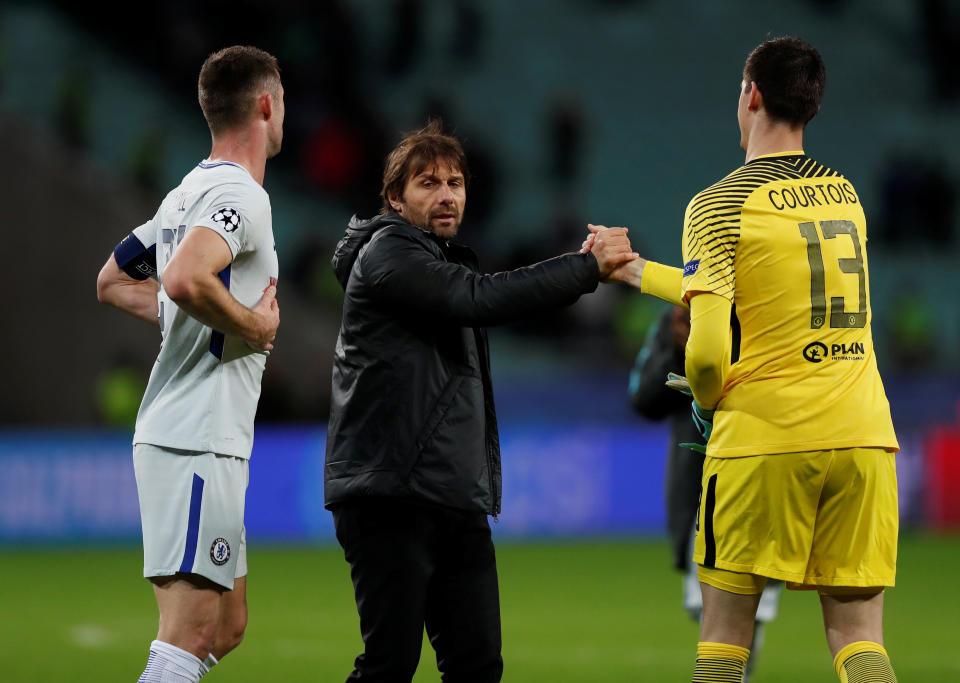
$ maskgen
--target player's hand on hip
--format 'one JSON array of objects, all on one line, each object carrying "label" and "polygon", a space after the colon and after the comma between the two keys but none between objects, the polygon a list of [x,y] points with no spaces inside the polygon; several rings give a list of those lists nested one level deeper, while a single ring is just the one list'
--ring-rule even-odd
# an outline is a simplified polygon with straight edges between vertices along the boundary
[{"label": "player's hand on hip", "polygon": [[262,297],[252,309],[257,321],[255,338],[248,339],[248,343],[258,350],[269,351],[273,349],[273,342],[276,336],[280,318],[279,311],[279,304],[276,298],[276,286],[272,284],[265,288]]},{"label": "player's hand on hip", "polygon": [[697,443],[680,443],[679,445],[704,455],[706,454],[707,445],[712,434],[713,422],[715,410],[709,410],[702,407],[693,399],[692,406],[692,414],[693,420],[703,440],[703,444]]},{"label": "player's hand on hip", "polygon": [[692,410],[692,415],[695,425],[706,443],[712,435],[713,422],[715,411],[706,409],[699,405],[694,399],[691,406]]},{"label": "player's hand on hip", "polygon": [[607,279],[617,267],[639,258],[639,254],[633,252],[627,234],[627,228],[621,227],[607,228],[603,226],[588,225],[588,229],[594,236],[593,243],[590,251],[597,260],[601,279]]}]

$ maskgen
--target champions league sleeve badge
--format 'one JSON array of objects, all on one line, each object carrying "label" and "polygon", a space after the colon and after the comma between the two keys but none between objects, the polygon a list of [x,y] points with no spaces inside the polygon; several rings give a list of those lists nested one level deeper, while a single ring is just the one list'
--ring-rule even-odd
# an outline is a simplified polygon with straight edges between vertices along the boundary
[{"label": "champions league sleeve badge", "polygon": [[230,544],[222,537],[218,537],[213,542],[210,548],[210,558],[213,563],[218,566],[221,566],[225,564],[230,560],[231,554]]},{"label": "champions league sleeve badge", "polygon": [[236,231],[239,227],[241,218],[239,212],[232,208],[221,208],[212,215],[212,220],[229,233]]}]

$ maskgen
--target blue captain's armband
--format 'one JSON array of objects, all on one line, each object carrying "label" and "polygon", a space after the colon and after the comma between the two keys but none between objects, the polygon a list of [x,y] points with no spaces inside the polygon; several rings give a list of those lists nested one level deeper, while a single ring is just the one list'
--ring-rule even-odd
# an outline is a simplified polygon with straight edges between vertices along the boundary
[{"label": "blue captain's armband", "polygon": [[136,235],[131,233],[117,245],[114,251],[114,257],[121,270],[131,277],[137,280],[145,280],[149,278],[157,279],[156,250],[155,244],[147,249]]}]

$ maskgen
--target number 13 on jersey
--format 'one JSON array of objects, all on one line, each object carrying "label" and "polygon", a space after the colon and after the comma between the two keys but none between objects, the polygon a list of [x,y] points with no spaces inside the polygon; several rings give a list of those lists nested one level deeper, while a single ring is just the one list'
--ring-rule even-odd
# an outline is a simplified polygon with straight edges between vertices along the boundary
[{"label": "number 13 on jersey", "polygon": [[[819,231],[815,222],[804,222],[799,224],[800,233],[807,243],[807,254],[810,271],[811,312],[810,329],[821,329],[826,321],[827,308],[825,267],[838,267],[841,274],[856,275],[858,279],[858,308],[854,311],[847,311],[845,296],[830,296],[830,328],[862,328],[866,326],[867,320],[866,278],[862,249],[856,226],[851,220],[819,220]],[[837,243],[821,242],[820,233],[826,241],[834,240],[842,235],[848,236],[853,245],[854,257],[840,257],[824,260],[824,247],[828,247],[827,252],[835,252],[838,248]]]}]

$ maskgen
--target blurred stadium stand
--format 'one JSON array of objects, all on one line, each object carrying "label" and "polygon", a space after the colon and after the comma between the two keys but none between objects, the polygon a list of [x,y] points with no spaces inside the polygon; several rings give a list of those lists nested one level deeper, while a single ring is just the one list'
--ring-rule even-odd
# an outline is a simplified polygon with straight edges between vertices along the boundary
[{"label": "blurred stadium stand", "polygon": [[[797,33],[821,49],[829,71],[823,114],[808,128],[807,151],[854,179],[868,212],[875,341],[903,450],[899,461],[904,521],[960,525],[950,512],[934,511],[928,494],[960,496],[958,441],[936,436],[960,427],[960,231],[956,212],[960,154],[957,72],[947,67],[957,18],[956,3],[847,0],[776,3],[764,8],[679,0],[477,1],[357,0],[325,3],[175,2],[148,4],[129,16],[104,5],[7,0],[0,7],[0,216],[5,258],[1,357],[8,359],[0,401],[0,540],[137,536],[128,437],[115,429],[128,423],[158,344],[156,332],[96,304],[93,281],[103,260],[126,231],[150,218],[162,194],[208,151],[209,139],[194,93],[198,67],[207,53],[229,44],[252,42],[279,56],[288,108],[284,150],[266,171],[280,258],[283,324],[264,384],[260,423],[295,422],[315,427],[267,427],[258,432],[251,497],[251,534],[302,540],[328,539],[328,516],[321,512],[318,469],[329,395],[329,368],[339,321],[339,291],[328,270],[329,255],[351,214],[376,212],[381,159],[399,134],[438,114],[465,140],[475,171],[462,238],[478,248],[487,269],[515,267],[578,247],[586,221],[628,226],[640,253],[678,265],[680,221],[688,197],[739,164],[734,93],[744,55],[767,34]],[[630,415],[625,380],[633,355],[662,308],[624,289],[603,288],[571,309],[493,333],[493,365],[505,443],[504,534],[653,532],[659,528],[665,432]],[[564,489],[592,455],[618,476],[597,478],[577,494]],[[272,513],[278,500],[300,501],[285,522]]]}]

